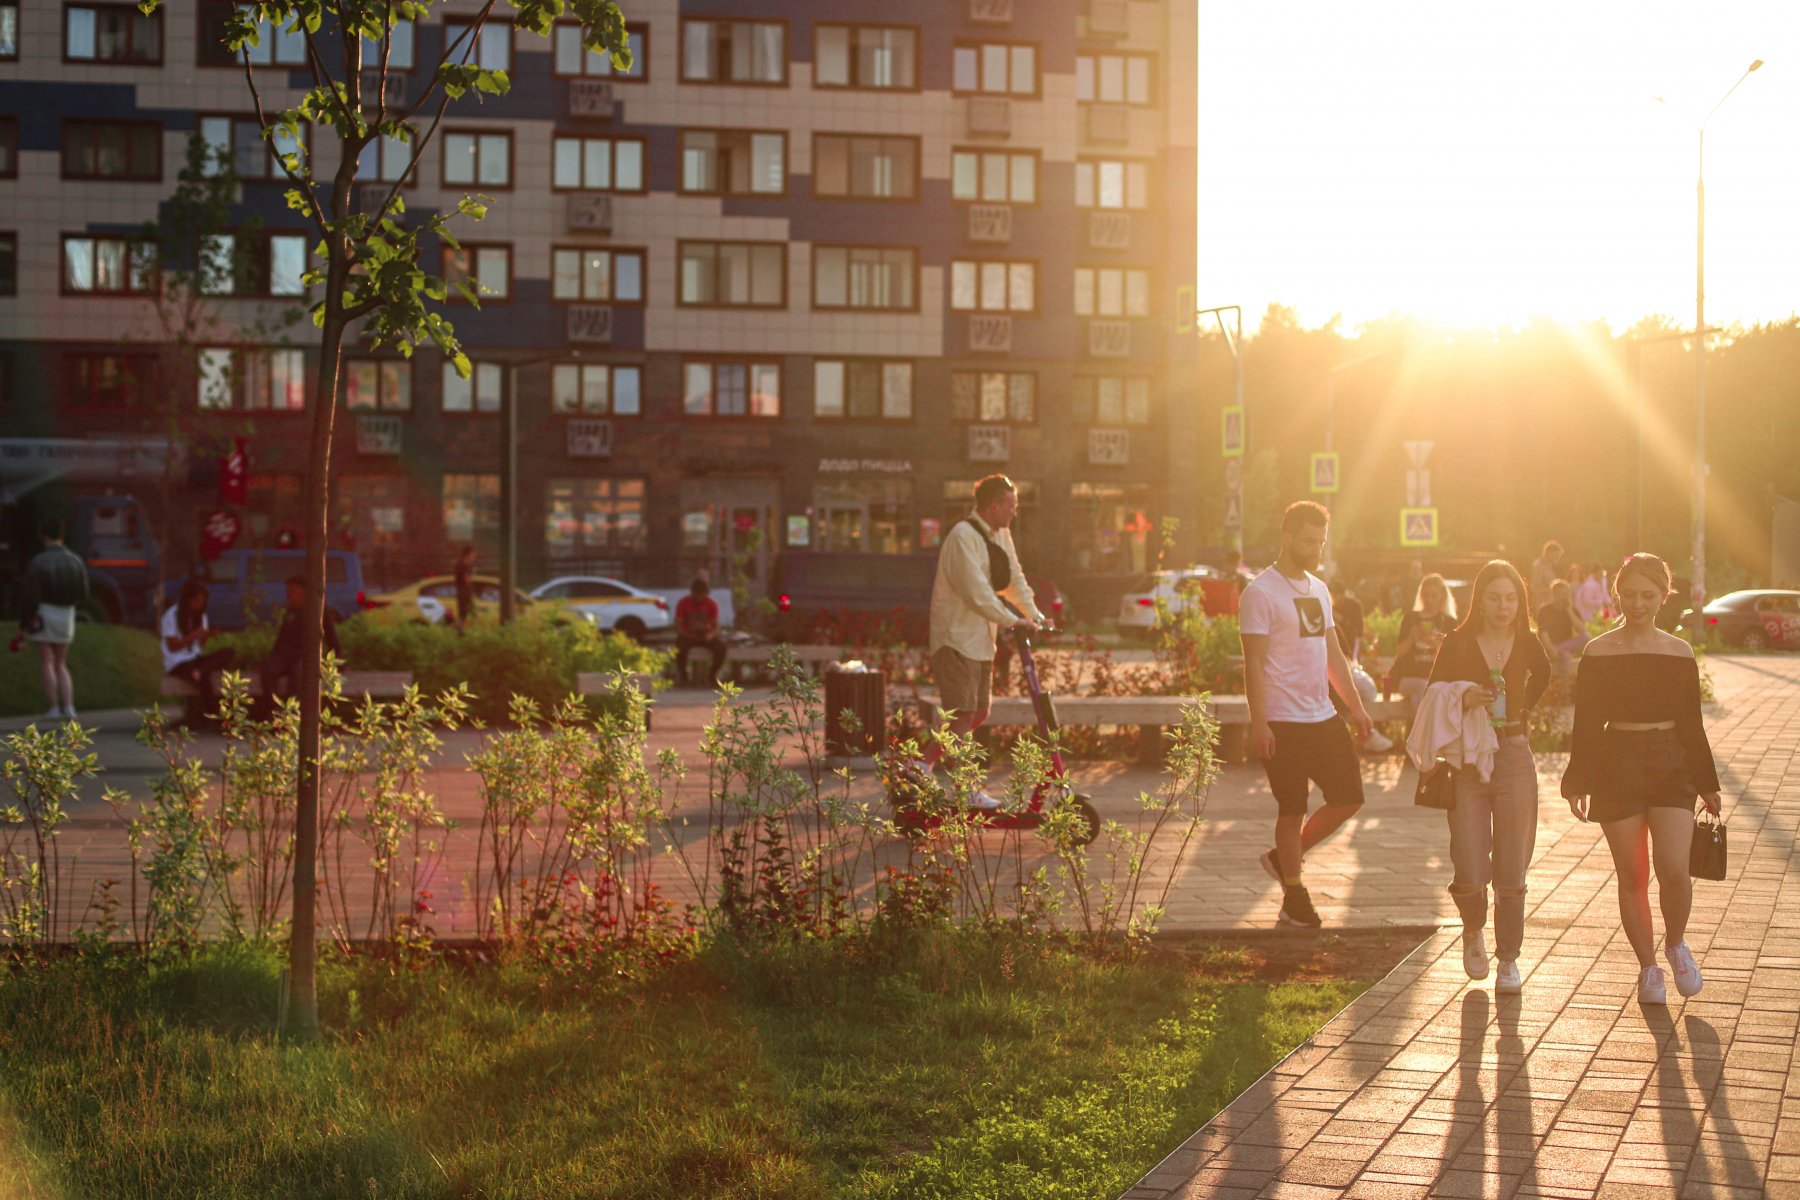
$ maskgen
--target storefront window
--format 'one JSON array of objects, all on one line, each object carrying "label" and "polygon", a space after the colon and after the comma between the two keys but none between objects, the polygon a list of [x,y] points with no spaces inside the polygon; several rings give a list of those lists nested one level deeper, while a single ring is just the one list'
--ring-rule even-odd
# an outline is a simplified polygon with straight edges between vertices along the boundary
[{"label": "storefront window", "polygon": [[1072,485],[1070,510],[1073,559],[1078,570],[1097,574],[1146,572],[1153,560],[1149,486],[1140,484],[1078,483]]},{"label": "storefront window", "polygon": [[645,481],[641,479],[602,479],[552,480],[548,485],[545,512],[545,543],[547,556],[554,559],[609,553],[642,552],[645,548]]},{"label": "storefront window", "polygon": [[446,539],[455,546],[474,543],[479,557],[486,550],[490,555],[498,543],[499,523],[499,476],[495,474],[445,474],[443,484],[443,522]]},{"label": "storefront window", "polygon": [[881,553],[910,553],[915,545],[913,486],[911,479],[833,479],[817,482],[814,492],[815,548],[822,551],[851,551]]}]

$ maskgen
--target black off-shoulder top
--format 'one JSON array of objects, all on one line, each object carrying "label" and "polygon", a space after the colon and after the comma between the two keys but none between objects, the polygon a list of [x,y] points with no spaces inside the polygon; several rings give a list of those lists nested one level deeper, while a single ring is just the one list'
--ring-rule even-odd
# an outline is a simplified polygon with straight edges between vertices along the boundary
[{"label": "black off-shoulder top", "polygon": [[1719,779],[1702,719],[1698,662],[1684,656],[1652,653],[1583,656],[1579,665],[1571,754],[1560,788],[1565,798],[1592,794],[1607,775],[1609,757],[1614,751],[1605,735],[1608,721],[1647,724],[1672,721],[1684,751],[1691,782],[1699,793],[1719,791]]}]

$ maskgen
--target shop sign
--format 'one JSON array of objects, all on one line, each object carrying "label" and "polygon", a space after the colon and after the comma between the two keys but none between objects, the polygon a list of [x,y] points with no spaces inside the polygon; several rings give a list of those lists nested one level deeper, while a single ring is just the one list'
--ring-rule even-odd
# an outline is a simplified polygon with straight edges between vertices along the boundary
[{"label": "shop sign", "polygon": [[569,343],[578,344],[611,345],[614,313],[610,306],[593,305],[579,305],[568,308],[566,319],[566,339]]},{"label": "shop sign", "polygon": [[396,456],[401,453],[403,437],[403,421],[400,417],[363,414],[358,414],[356,425],[356,445],[358,454],[369,456]]},{"label": "shop sign", "polygon": [[970,425],[968,429],[968,457],[971,462],[1006,462],[1010,457],[1010,427],[1003,425]]},{"label": "shop sign", "polygon": [[977,204],[970,207],[969,214],[968,239],[972,242],[1001,243],[1010,242],[1012,235],[1012,209],[1007,205]]},{"label": "shop sign", "polygon": [[610,458],[613,452],[613,421],[605,419],[578,419],[569,421],[567,427],[567,455],[572,458]]},{"label": "shop sign", "polygon": [[970,316],[969,322],[968,341],[970,351],[989,351],[1005,353],[1012,351],[1011,334],[1012,324],[1010,316],[985,314]]},{"label": "shop sign", "polygon": [[1090,429],[1089,434],[1088,461],[1091,465],[1124,466],[1129,465],[1130,434],[1128,430],[1116,429]]},{"label": "shop sign", "polygon": [[825,458],[820,460],[818,471],[823,474],[849,474],[862,473],[908,475],[913,473],[912,460],[885,459]]},{"label": "shop sign", "polygon": [[1094,357],[1129,357],[1131,353],[1130,323],[1124,321],[1096,320],[1089,322],[1089,356]]}]

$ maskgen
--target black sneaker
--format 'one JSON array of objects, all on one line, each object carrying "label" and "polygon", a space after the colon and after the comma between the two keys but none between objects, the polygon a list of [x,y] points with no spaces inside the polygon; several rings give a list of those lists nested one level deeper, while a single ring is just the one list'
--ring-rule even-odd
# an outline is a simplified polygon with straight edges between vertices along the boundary
[{"label": "black sneaker", "polygon": [[1303,885],[1295,885],[1285,889],[1284,898],[1278,921],[1284,925],[1316,929],[1322,927],[1322,921],[1311,902],[1309,893]]}]

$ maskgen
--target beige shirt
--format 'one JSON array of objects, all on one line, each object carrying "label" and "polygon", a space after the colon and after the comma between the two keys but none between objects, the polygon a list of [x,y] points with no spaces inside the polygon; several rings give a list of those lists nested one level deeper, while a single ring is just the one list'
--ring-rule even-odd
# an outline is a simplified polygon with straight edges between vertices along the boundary
[{"label": "beige shirt", "polygon": [[[930,616],[930,651],[947,647],[974,661],[990,661],[995,657],[997,628],[1010,628],[1019,619],[1000,602],[1003,595],[1021,614],[1039,624],[1048,623],[1038,609],[1018,558],[1009,529],[993,530],[972,513],[969,522],[957,522],[946,536],[940,552],[932,596]],[[1005,551],[1011,567],[1011,583],[997,596],[989,577],[989,557],[983,533]]]}]

